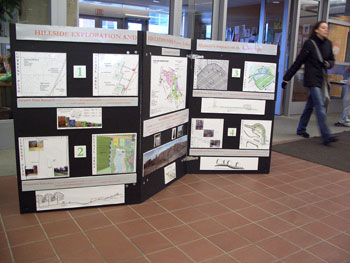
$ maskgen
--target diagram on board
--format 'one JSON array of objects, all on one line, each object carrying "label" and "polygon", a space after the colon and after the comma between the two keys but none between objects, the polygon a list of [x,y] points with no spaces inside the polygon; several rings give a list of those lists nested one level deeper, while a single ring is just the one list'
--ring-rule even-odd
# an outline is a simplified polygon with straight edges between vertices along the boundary
[{"label": "diagram on board", "polygon": [[249,61],[245,62],[244,70],[243,91],[266,92],[275,92],[276,72],[276,63],[255,62]]},{"label": "diagram on board", "polygon": [[270,147],[271,133],[272,121],[268,120],[241,120],[240,146],[240,149],[269,149]]},{"label": "diagram on board", "polygon": [[193,89],[214,90],[227,90],[228,80],[229,60],[223,60],[201,59],[195,59],[194,74]]}]

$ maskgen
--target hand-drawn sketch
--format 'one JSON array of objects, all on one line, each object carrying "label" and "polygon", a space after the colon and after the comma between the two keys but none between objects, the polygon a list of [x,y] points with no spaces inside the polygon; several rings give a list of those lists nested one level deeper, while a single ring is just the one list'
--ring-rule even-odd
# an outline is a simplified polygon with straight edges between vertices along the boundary
[{"label": "hand-drawn sketch", "polygon": [[276,76],[276,63],[256,62],[250,61],[246,61],[244,68],[243,91],[266,92],[275,92]]},{"label": "hand-drawn sketch", "polygon": [[229,60],[224,60],[202,59],[196,59],[194,69],[194,76],[193,89],[214,90],[227,90],[228,82]]},{"label": "hand-drawn sketch", "polygon": [[269,149],[270,147],[271,134],[272,120],[241,120],[240,143],[240,149]]},{"label": "hand-drawn sketch", "polygon": [[200,160],[200,170],[234,170],[258,170],[258,162],[259,158],[255,157],[201,157]]},{"label": "hand-drawn sketch", "polygon": [[210,98],[202,98],[201,111],[203,113],[213,113],[234,114],[238,114],[261,115],[265,115],[265,110],[266,100],[256,100],[236,99],[232,99]]},{"label": "hand-drawn sketch", "polygon": [[47,190],[35,191],[36,201],[36,206],[38,211],[46,210],[61,209],[78,207],[99,206],[99,205],[116,204],[125,203],[125,188],[124,184],[121,185],[114,185],[94,187],[75,188],[67,189],[51,190]]}]

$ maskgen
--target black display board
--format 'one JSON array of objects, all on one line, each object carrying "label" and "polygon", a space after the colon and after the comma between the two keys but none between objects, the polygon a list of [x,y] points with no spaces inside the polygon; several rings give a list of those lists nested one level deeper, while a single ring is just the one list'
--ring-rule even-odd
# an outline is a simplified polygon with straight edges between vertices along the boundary
[{"label": "black display board", "polygon": [[[136,44],[119,44],[94,41],[94,38],[98,39],[108,35],[102,35],[106,31],[102,31],[100,35],[93,35],[101,31],[95,30],[90,33],[92,43],[76,41],[34,40],[18,40],[16,26],[11,24],[11,40],[13,83],[17,83],[15,72],[20,63],[16,60],[21,52],[50,52],[66,54],[66,67],[67,93],[65,97],[48,96],[44,97],[30,96],[17,97],[16,84],[13,89],[13,106],[15,137],[16,154],[18,177],[18,188],[21,213],[40,211],[37,207],[40,200],[36,199],[36,190],[31,190],[31,184],[37,185],[33,189],[45,190],[44,184],[48,185],[52,182],[58,182],[56,178],[46,178],[42,180],[22,180],[21,173],[20,159],[23,154],[19,149],[19,138],[37,137],[68,136],[69,178],[62,178],[68,188],[54,187],[48,189],[57,191],[44,197],[47,203],[62,203],[60,207],[54,206],[48,210],[71,208],[70,203],[76,203],[75,207],[95,206],[107,204],[113,196],[94,195],[88,196],[90,187],[96,187],[101,194],[107,184],[118,184],[125,185],[124,201],[119,203],[131,204],[140,202],[140,188],[138,183],[141,178],[142,168],[137,164],[135,172],[126,173],[126,178],[119,179],[116,171],[112,177],[106,174],[93,175],[92,168],[92,134],[123,134],[135,133],[137,142],[135,159],[140,160],[141,144],[140,127],[141,123],[140,116],[142,68],[143,59],[142,54],[142,43],[143,36],[142,32],[135,32],[133,37],[137,37]],[[134,96],[121,97],[121,106],[118,101],[114,101],[109,105],[105,105],[109,99],[119,98],[112,96],[93,96],[93,53],[106,54],[139,54],[138,72],[140,73],[138,80],[138,95]],[[102,128],[68,129],[59,130],[57,126],[57,107],[53,106],[45,107],[40,104],[41,99],[62,99],[63,103],[67,102],[68,107],[97,108],[102,108]],[[27,28],[34,31],[33,35],[39,32],[54,35],[54,32],[63,32],[67,35],[80,33],[81,38],[88,38],[89,31],[83,35],[84,31],[76,28],[37,26],[31,25]],[[68,192],[62,198],[62,189],[81,189],[86,187],[87,197],[81,201],[64,201],[65,197],[69,198]],[[86,65],[86,78],[73,78],[73,65]],[[86,146],[86,158],[75,158],[74,146]],[[84,105],[87,99],[102,99],[91,106],[79,106],[80,99]],[[26,98],[31,101],[32,106],[21,106],[16,103],[20,100],[25,102]],[[37,144],[35,150],[40,154],[39,140],[28,142]],[[122,183],[131,181],[127,178],[130,175],[138,178],[132,179],[132,183]],[[135,104],[127,107],[128,101],[124,102],[125,98]],[[72,103],[65,101],[68,99],[78,99]],[[23,63],[31,63],[29,59]],[[23,183],[27,183],[27,187],[23,187]],[[32,169],[33,170],[41,168],[39,166]],[[29,170],[26,165],[25,173]],[[33,174],[38,171],[29,171]],[[88,179],[87,185],[83,184]],[[23,29],[27,30],[25,24]],[[96,183],[92,179],[97,179]],[[93,189],[90,193],[97,190]],[[103,201],[99,203],[99,199]]]},{"label": "black display board", "polygon": [[[191,96],[189,100],[190,110],[189,155],[195,158],[187,163],[187,173],[268,173],[270,168],[272,137],[275,102],[275,92],[277,84],[278,54],[276,46],[270,45],[197,40],[193,51],[196,56],[191,65],[193,74],[191,80],[189,92]],[[274,68],[273,77],[268,76],[268,67]],[[259,84],[254,92],[254,81]],[[270,134],[262,140],[263,133]],[[269,92],[263,87],[268,84]],[[246,63],[253,62],[253,67]],[[223,79],[228,75],[227,82]],[[250,139],[251,141],[246,140],[242,143],[243,139]],[[265,80],[265,84],[258,82]],[[225,68],[226,63],[228,63],[228,68]],[[193,82],[196,76],[196,83]],[[237,69],[241,73],[236,73]],[[220,132],[222,136],[217,136]],[[260,142],[265,139],[265,143]]]},{"label": "black display board", "polygon": [[[186,164],[183,160],[187,153],[188,109],[188,101],[187,97],[189,88],[190,73],[189,60],[187,57],[191,52],[191,40],[177,37],[155,34],[146,31],[146,37],[144,38],[143,61],[142,104],[141,109],[142,132],[141,145],[142,143],[141,155],[142,155],[140,164],[143,168],[141,190],[141,200],[143,201],[161,190],[171,183],[185,175],[185,166]],[[169,165],[169,177],[165,174]]]}]

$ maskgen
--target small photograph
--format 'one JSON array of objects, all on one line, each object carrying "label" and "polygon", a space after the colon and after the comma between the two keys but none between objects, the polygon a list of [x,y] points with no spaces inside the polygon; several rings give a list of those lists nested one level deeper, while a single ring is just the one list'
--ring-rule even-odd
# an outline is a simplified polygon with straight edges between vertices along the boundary
[{"label": "small photograph", "polygon": [[220,140],[210,140],[210,148],[220,148]]},{"label": "small photograph", "polygon": [[171,140],[172,138],[172,140],[176,139],[176,136],[177,130],[175,126],[172,130]]},{"label": "small photograph", "polygon": [[54,176],[62,177],[63,176],[68,176],[68,166],[63,166],[65,167],[54,168]]},{"label": "small photograph", "polygon": [[214,137],[214,130],[205,129],[204,132],[204,137]]},{"label": "small photograph", "polygon": [[38,174],[38,167],[37,165],[33,165],[31,168],[27,167],[25,167],[25,176],[37,176]]},{"label": "small photograph", "polygon": [[29,151],[43,151],[44,147],[44,143],[43,140],[32,140],[34,141],[29,141]]},{"label": "small photograph", "polygon": [[181,125],[177,127],[177,138],[181,137],[182,135],[183,137],[183,125]]},{"label": "small photograph", "polygon": [[203,120],[196,120],[196,130],[203,130]]},{"label": "small photograph", "polygon": [[155,134],[154,137],[154,147],[157,147],[161,145],[161,133],[157,133],[159,134]]}]

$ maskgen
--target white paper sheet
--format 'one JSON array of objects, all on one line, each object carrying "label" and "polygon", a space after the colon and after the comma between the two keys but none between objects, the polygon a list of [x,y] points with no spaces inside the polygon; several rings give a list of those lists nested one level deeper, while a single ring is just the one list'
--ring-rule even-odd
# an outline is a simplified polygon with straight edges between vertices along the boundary
[{"label": "white paper sheet", "polygon": [[272,120],[241,120],[240,143],[240,149],[270,149],[271,134]]},{"label": "white paper sheet", "polygon": [[244,68],[243,91],[266,92],[275,92],[276,76],[276,63],[268,63],[260,62],[246,61]]},{"label": "white paper sheet", "polygon": [[244,170],[258,170],[258,164],[259,158],[241,157],[201,157],[200,160],[200,170],[223,170],[227,171]]},{"label": "white paper sheet", "polygon": [[139,55],[113,54],[107,54],[93,53],[93,96],[138,96],[138,75]]},{"label": "white paper sheet", "polygon": [[24,180],[51,178],[69,177],[69,157],[68,136],[49,136],[45,137],[22,137],[18,138],[19,146],[20,165],[21,173],[21,179]]},{"label": "white paper sheet", "polygon": [[176,178],[176,164],[175,162],[168,165],[169,166],[164,167],[164,180],[165,184],[167,184]]},{"label": "white paper sheet", "polygon": [[201,59],[195,59],[194,74],[193,89],[214,90],[227,90],[228,82],[229,60],[223,60]]},{"label": "white paper sheet", "polygon": [[125,185],[124,184],[120,185],[115,185],[95,187],[74,188],[68,189],[61,189],[51,190],[37,191],[35,192],[36,200],[36,206],[38,211],[58,209],[62,209],[78,207],[85,207],[125,203]]},{"label": "white paper sheet", "polygon": [[151,81],[150,104],[150,117],[152,117],[171,112],[185,108],[186,100],[186,91],[187,69],[187,58],[179,57],[155,56],[151,56]]},{"label": "white paper sheet", "polygon": [[102,108],[57,108],[57,129],[85,129],[98,128],[102,128]]},{"label": "white paper sheet", "polygon": [[259,115],[265,115],[265,104],[266,104],[265,100],[255,100],[233,99],[229,99],[207,98],[202,98],[201,111],[203,113],[212,113],[235,114]]},{"label": "white paper sheet", "polygon": [[16,68],[17,96],[20,97],[41,96],[45,97],[52,96],[67,96],[66,53],[33,52],[24,52],[16,51],[15,54]]},{"label": "white paper sheet", "polygon": [[191,145],[190,143],[191,148],[222,148],[223,133],[224,119],[199,119],[193,118],[191,121]]}]

